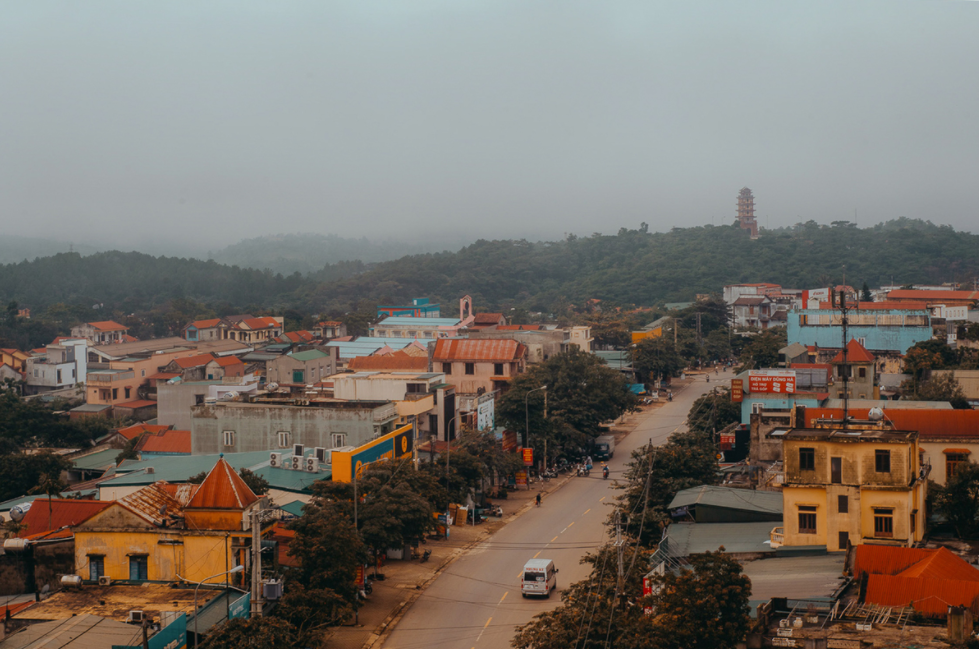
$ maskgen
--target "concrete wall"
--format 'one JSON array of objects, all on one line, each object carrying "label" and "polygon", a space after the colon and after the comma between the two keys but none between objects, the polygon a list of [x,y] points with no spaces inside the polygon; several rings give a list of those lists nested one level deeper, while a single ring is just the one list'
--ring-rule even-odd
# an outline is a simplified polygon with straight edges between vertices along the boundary
[{"label": "concrete wall", "polygon": [[336,373],[336,348],[328,348],[330,355],[304,362],[300,361],[289,355],[285,355],[266,363],[266,383],[293,383],[293,371],[303,370],[303,383],[310,384],[320,381]]},{"label": "concrete wall", "polygon": [[[346,445],[360,446],[374,438],[375,434],[383,434],[391,431],[398,416],[395,404],[385,404],[378,407],[346,408],[323,408],[312,406],[295,406],[260,404],[219,403],[217,404],[192,407],[192,451],[194,455],[219,453],[290,450],[279,448],[277,432],[289,432],[290,444],[302,444],[309,448],[316,447],[333,448],[332,433],[346,433]],[[224,431],[235,431],[235,446],[224,446]],[[375,419],[375,410],[381,418]]]},{"label": "concrete wall", "polygon": [[243,394],[257,391],[258,382],[240,385],[226,384],[216,382],[195,382],[172,384],[161,382],[157,389],[157,415],[158,423],[162,425],[170,425],[179,430],[191,430],[191,409],[198,404],[198,399],[219,398],[227,392],[235,391]]},{"label": "concrete wall", "polygon": [[26,552],[8,552],[0,555],[0,596],[16,595],[38,591],[47,586],[53,592],[61,589],[60,576],[67,574],[74,574],[74,542],[70,538],[61,542],[37,546]]},{"label": "concrete wall", "polygon": [[[886,311],[864,312],[851,316],[851,324],[848,328],[848,337],[863,340],[864,347],[873,352],[889,350],[893,350],[903,354],[917,342],[926,341],[932,339],[932,330],[929,316],[924,312],[894,311]],[[840,314],[825,310],[798,310],[790,313],[788,317],[788,344],[797,343],[838,349],[842,347],[842,328],[837,324],[811,324],[816,316],[830,322],[836,322],[832,318],[838,318]],[[908,318],[924,318],[924,324],[907,325],[881,324],[894,321],[911,322]],[[873,324],[862,324],[863,320]]]}]

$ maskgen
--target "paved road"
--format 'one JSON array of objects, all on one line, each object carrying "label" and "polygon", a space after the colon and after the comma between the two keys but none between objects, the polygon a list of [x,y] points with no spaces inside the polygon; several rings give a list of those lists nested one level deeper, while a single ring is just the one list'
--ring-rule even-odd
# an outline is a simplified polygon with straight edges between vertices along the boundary
[{"label": "paved road", "polygon": [[[654,411],[617,447],[610,464],[611,480],[603,480],[600,471],[593,471],[589,478],[573,478],[570,483],[546,498],[539,509],[533,509],[507,525],[489,540],[461,557],[433,582],[407,613],[383,645],[387,649],[408,649],[417,648],[508,649],[516,626],[529,622],[534,615],[557,606],[564,586],[587,577],[588,567],[579,564],[580,557],[603,543],[605,532],[604,523],[610,511],[608,506],[619,492],[610,487],[614,479],[620,477],[632,451],[650,440],[660,444],[683,423],[694,400],[731,375],[722,373],[720,377],[711,376],[711,382],[697,381],[674,394],[674,401]],[[558,591],[548,599],[523,599],[519,589],[519,578],[524,562],[535,557],[553,559],[558,569]]]}]

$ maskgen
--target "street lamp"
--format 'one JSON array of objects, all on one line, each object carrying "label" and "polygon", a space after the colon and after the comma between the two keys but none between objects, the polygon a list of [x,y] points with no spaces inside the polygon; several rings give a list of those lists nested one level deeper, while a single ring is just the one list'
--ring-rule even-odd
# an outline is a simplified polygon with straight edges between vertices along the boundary
[{"label": "street lamp", "polygon": [[[532,389],[525,393],[525,429],[524,446],[526,447],[529,442],[529,412],[528,399],[530,394],[536,391],[542,390],[546,391],[548,387],[545,383],[545,385]],[[546,456],[545,458],[545,469],[546,467]]]},{"label": "street lamp", "polygon": [[195,614],[194,626],[195,640],[194,646],[197,647],[199,643],[198,624],[199,612],[197,607],[198,597],[198,590],[203,583],[216,577],[238,573],[244,571],[244,565],[238,565],[227,571],[210,576],[199,582],[195,588],[194,594]]}]

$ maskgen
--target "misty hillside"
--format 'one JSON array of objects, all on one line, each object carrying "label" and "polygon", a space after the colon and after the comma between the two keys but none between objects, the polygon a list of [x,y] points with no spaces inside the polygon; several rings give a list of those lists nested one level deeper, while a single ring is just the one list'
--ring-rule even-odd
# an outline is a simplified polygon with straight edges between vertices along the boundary
[{"label": "misty hillside", "polygon": [[902,219],[862,230],[843,222],[824,227],[812,222],[781,231],[765,231],[760,239],[751,242],[745,232],[733,226],[678,228],[664,234],[624,229],[614,236],[597,235],[552,242],[513,240],[479,241],[456,252],[414,255],[384,262],[345,261],[331,264],[309,276],[280,274],[190,259],[151,256],[139,253],[104,252],[88,256],[64,253],[32,261],[0,266],[0,301],[14,300],[37,311],[55,304],[80,305],[105,304],[105,309],[133,313],[182,297],[225,308],[292,309],[300,313],[344,313],[355,309],[370,310],[372,304],[398,302],[422,295],[449,305],[466,293],[474,296],[476,307],[497,308],[520,306],[535,310],[556,311],[595,297],[610,305],[652,305],[692,299],[696,293],[716,292],[728,283],[770,281],[797,288],[816,287],[843,281],[844,264],[850,285],[956,281],[969,285],[979,274],[979,236],[920,221]]},{"label": "misty hillside", "polygon": [[93,254],[99,250],[91,245],[81,244],[75,244],[65,241],[43,238],[5,235],[0,238],[0,264],[7,264],[16,263],[26,260],[32,260],[39,257],[46,257],[55,255],[59,253],[73,251],[84,255]]},{"label": "misty hillside", "polygon": [[[262,270],[268,269],[275,273],[290,274],[297,272],[304,274],[319,270],[330,264],[349,261],[359,261],[370,263],[397,259],[406,255],[433,252],[447,247],[433,243],[378,242],[362,238],[344,238],[334,234],[327,235],[308,233],[270,235],[246,239],[210,254],[209,258],[218,263]],[[457,248],[461,243],[452,247]]]}]

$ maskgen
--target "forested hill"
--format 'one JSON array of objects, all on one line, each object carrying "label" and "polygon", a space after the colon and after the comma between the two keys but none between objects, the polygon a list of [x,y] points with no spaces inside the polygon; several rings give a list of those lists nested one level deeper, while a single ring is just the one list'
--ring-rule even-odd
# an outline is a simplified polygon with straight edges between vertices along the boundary
[{"label": "forested hill", "polygon": [[796,288],[816,287],[842,281],[845,264],[847,283],[858,286],[894,283],[958,281],[969,284],[979,275],[979,236],[903,218],[863,230],[842,222],[823,227],[811,222],[790,229],[766,232],[754,242],[735,226],[680,228],[661,234],[628,229],[611,236],[573,237],[558,242],[479,241],[454,253],[414,255],[383,263],[342,262],[305,276],[296,273],[288,276],[195,260],[152,256],[136,253],[105,252],[84,257],[68,253],[0,267],[0,299],[5,304],[12,300],[37,310],[56,304],[105,305],[105,309],[131,313],[165,304],[178,297],[230,308],[293,309],[302,313],[340,313],[380,302],[396,302],[424,295],[448,304],[465,294],[473,295],[477,307],[499,308],[510,305],[552,311],[596,297],[608,304],[652,304],[693,299],[694,294],[719,291],[723,285],[738,282],[772,281]]}]

